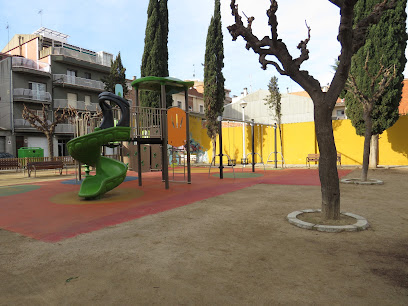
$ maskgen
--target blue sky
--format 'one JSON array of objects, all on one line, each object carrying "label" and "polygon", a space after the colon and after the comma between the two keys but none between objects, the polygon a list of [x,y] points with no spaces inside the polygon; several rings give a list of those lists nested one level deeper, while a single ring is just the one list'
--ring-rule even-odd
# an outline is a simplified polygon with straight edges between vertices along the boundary
[{"label": "blue sky", "polygon": [[[68,43],[95,51],[105,51],[116,55],[121,51],[122,61],[126,69],[126,77],[130,79],[134,76],[140,77],[140,65],[143,52],[148,0],[80,0],[60,1],[0,0],[0,45],[1,49],[8,43],[8,30],[10,39],[16,34],[30,34],[43,26],[69,35]],[[336,39],[339,19],[339,10],[327,0],[280,0],[279,4],[278,17],[278,29],[280,38],[286,43],[293,57],[297,57],[299,53],[296,48],[297,44],[307,37],[306,20],[311,29],[311,39],[309,43],[310,59],[302,65],[302,69],[308,70],[323,85],[330,83],[333,76],[332,66],[341,49]],[[203,66],[207,31],[213,11],[214,0],[169,0],[169,71],[171,76],[183,79],[203,79]],[[228,0],[221,0],[222,22],[224,33],[224,50],[225,56],[223,73],[226,80],[226,87],[232,90],[231,95],[239,95],[245,86],[251,92],[261,89],[266,89],[271,76],[277,76],[281,92],[302,90],[299,86],[287,77],[279,75],[272,66],[265,71],[260,68],[257,55],[245,49],[245,42],[240,38],[234,43],[226,28],[233,23]],[[269,0],[238,0],[240,11],[244,11],[247,16],[254,16],[253,32],[260,38],[271,33],[267,23],[266,10],[269,6]],[[404,77],[408,77],[407,69]],[[8,23],[9,30],[5,29]],[[42,9],[42,14],[37,13]]]}]

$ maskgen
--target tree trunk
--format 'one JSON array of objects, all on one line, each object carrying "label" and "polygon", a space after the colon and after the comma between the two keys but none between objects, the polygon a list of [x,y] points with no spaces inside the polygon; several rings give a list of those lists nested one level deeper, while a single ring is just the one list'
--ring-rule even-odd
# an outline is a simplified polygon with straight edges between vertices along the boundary
[{"label": "tree trunk", "polygon": [[213,154],[214,166],[216,165],[216,137],[212,137],[211,141],[212,141],[213,150]]},{"label": "tree trunk", "polygon": [[371,115],[370,113],[365,111],[363,116],[365,121],[365,133],[363,158],[362,171],[361,180],[363,181],[367,181],[367,177],[369,164],[370,149],[370,145],[372,133],[372,120]]},{"label": "tree trunk", "polygon": [[320,153],[319,166],[319,176],[321,184],[322,202],[322,218],[328,220],[326,219],[336,220],[340,218],[340,194],[339,181],[337,169],[337,153],[334,139],[331,115],[331,111],[327,109],[329,107],[322,102],[317,104],[314,100],[315,104],[314,111],[316,136]]},{"label": "tree trunk", "polygon": [[379,136],[378,134],[376,135],[372,135],[371,139],[371,143],[369,163],[369,168],[377,168],[378,162],[378,144]]},{"label": "tree trunk", "polygon": [[52,137],[53,135],[49,133],[45,133],[45,135],[47,139],[48,144],[49,156],[50,160],[53,160],[54,158],[53,141],[53,137]]},{"label": "tree trunk", "polygon": [[283,164],[283,147],[282,134],[281,123],[279,123],[278,128],[279,126],[279,130],[280,144],[281,152],[280,152],[282,156],[281,155],[282,161],[282,166]]}]

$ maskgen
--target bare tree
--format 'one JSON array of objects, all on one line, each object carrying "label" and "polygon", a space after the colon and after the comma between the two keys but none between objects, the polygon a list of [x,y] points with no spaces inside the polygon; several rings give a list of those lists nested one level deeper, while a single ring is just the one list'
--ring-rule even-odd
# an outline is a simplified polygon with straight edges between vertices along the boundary
[{"label": "bare tree", "polygon": [[380,68],[375,75],[371,74],[368,69],[369,53],[367,52],[366,62],[365,60],[364,70],[370,80],[368,95],[364,93],[358,86],[355,77],[350,73],[346,86],[347,88],[362,105],[363,109],[363,116],[365,129],[364,136],[364,140],[363,163],[361,179],[363,181],[367,181],[367,176],[369,164],[370,148],[370,143],[372,135],[372,113],[375,102],[379,100],[382,97],[390,83],[396,76],[396,71],[395,66],[385,69],[382,63],[380,63]]},{"label": "bare tree", "polygon": [[[244,26],[235,0],[231,0],[230,6],[236,23],[227,27],[234,41],[240,36],[246,41],[246,48],[252,50],[259,55],[259,61],[265,70],[269,64],[274,66],[280,74],[288,76],[302,87],[310,96],[314,104],[314,112],[315,130],[320,153],[319,168],[319,175],[321,184],[322,202],[322,215],[324,219],[340,219],[340,194],[339,181],[336,163],[337,155],[333,132],[331,116],[337,99],[346,82],[350,68],[352,55],[358,51],[364,44],[369,26],[378,22],[385,10],[395,7],[396,0],[386,0],[375,6],[370,14],[356,24],[353,23],[354,9],[357,0],[328,0],[340,9],[340,24],[337,38],[341,46],[341,52],[338,58],[339,64],[327,92],[323,92],[319,81],[312,77],[307,71],[300,68],[303,62],[309,59],[309,52],[307,45],[311,38],[310,34],[311,30],[307,25],[308,37],[299,43],[297,47],[300,51],[299,57],[293,58],[284,42],[278,38],[278,22],[276,14],[278,7],[277,0],[270,0],[271,4],[267,11],[268,21],[271,31],[271,36],[266,36],[260,40],[252,31],[251,27],[254,17],[247,18],[247,26]],[[267,56],[274,56],[278,61],[267,59]]]},{"label": "bare tree", "polygon": [[60,123],[65,122],[67,118],[74,116],[73,110],[64,108],[61,113],[59,108],[54,111],[54,120],[52,123],[48,118],[50,112],[48,107],[43,103],[42,109],[38,115],[37,110],[30,109],[25,106],[23,110],[22,117],[29,122],[31,126],[42,132],[46,136],[48,143],[49,155],[52,160],[54,156],[52,137],[55,132],[55,127]]}]

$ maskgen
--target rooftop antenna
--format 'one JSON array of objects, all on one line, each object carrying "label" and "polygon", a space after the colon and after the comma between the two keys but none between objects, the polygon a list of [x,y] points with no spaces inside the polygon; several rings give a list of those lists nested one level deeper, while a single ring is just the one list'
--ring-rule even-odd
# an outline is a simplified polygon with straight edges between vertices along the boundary
[{"label": "rooftop antenna", "polygon": [[195,64],[193,64],[193,79],[195,79]]},{"label": "rooftop antenna", "polygon": [[41,8],[38,12],[39,15],[40,13],[41,21],[41,29],[42,27],[42,17],[43,11]]},{"label": "rooftop antenna", "polygon": [[8,34],[8,38],[7,49],[9,49],[9,40],[10,42],[9,35],[9,25],[8,21],[6,27]]}]

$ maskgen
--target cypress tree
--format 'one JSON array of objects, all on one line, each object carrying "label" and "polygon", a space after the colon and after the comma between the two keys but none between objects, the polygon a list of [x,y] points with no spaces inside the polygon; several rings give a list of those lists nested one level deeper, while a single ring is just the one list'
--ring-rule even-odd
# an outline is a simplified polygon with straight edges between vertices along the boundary
[{"label": "cypress tree", "polygon": [[[141,77],[150,76],[165,77],[169,77],[168,64],[168,13],[167,0],[150,0],[147,13],[148,15],[145,34],[145,44],[141,67]],[[148,92],[144,91],[140,93],[141,105],[151,107],[161,107],[160,102],[160,94],[156,92]],[[172,101],[171,96],[167,96],[167,106],[171,106]]]},{"label": "cypress tree", "polygon": [[108,91],[114,93],[115,91],[115,85],[118,84],[122,85],[123,89],[123,97],[124,95],[125,97],[128,92],[128,87],[127,89],[125,74],[126,68],[123,67],[121,59],[120,52],[119,52],[117,56],[113,62],[111,62],[111,65],[110,74],[100,80],[105,83],[105,91]]},{"label": "cypress tree", "polygon": [[278,79],[275,75],[270,80],[269,84],[268,85],[268,89],[270,94],[267,98],[265,104],[272,111],[278,127],[280,140],[281,154],[283,154],[282,132],[281,125],[281,120],[282,116],[281,109],[282,108],[281,103],[281,95],[278,84]]},{"label": "cypress tree", "polygon": [[[372,25],[369,30],[366,43],[352,58],[352,63],[350,72],[356,80],[357,85],[360,91],[366,95],[370,96],[370,85],[371,79],[364,69],[367,55],[369,53],[368,70],[370,75],[376,75],[382,65],[386,67],[396,66],[396,76],[391,82],[386,91],[380,99],[374,103],[372,114],[372,135],[381,134],[385,130],[393,125],[399,119],[398,107],[401,99],[403,79],[404,79],[403,73],[406,62],[405,52],[407,39],[406,28],[406,20],[407,16],[405,11],[407,0],[398,0],[395,8],[384,13],[378,24]],[[346,113],[355,128],[358,135],[364,135],[365,131],[362,105],[354,96],[351,92],[347,92],[345,100],[346,106]],[[370,13],[375,4],[382,2],[382,0],[359,0],[355,7],[355,19],[354,24],[363,18],[367,17]]]},{"label": "cypress tree", "polygon": [[207,132],[208,136],[212,139],[213,147],[213,152],[215,152],[215,148],[216,136],[219,131],[219,126],[216,118],[221,114],[223,110],[225,94],[224,87],[224,80],[222,69],[224,65],[223,61],[224,57],[223,42],[220,7],[220,0],[215,0],[214,16],[212,16],[207,35],[205,56],[204,73],[204,96],[205,112]]}]

